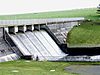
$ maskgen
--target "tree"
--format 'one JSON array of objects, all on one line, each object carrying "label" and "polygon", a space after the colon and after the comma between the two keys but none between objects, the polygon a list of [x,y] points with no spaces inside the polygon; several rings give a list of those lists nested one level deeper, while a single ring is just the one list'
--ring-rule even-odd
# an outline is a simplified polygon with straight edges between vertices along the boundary
[{"label": "tree", "polygon": [[97,7],[97,13],[100,14],[100,3]]}]

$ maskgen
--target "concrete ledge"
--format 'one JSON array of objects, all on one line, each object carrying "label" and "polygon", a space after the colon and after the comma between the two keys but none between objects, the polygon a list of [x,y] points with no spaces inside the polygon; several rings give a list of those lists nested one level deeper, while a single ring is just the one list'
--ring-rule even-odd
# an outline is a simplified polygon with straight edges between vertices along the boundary
[{"label": "concrete ledge", "polygon": [[100,55],[100,47],[68,47],[67,50],[68,54],[71,55]]}]

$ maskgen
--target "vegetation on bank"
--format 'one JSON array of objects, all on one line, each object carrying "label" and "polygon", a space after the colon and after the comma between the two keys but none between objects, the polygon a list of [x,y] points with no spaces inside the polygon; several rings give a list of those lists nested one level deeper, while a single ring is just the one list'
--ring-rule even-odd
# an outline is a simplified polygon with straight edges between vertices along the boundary
[{"label": "vegetation on bank", "polygon": [[100,47],[100,25],[99,21],[95,22],[97,21],[92,21],[90,22],[83,22],[80,26],[76,27],[75,27],[70,31],[68,35],[67,42],[69,46],[86,46],[84,47],[91,46],[95,46],[93,47],[98,46]]},{"label": "vegetation on bank", "polygon": [[1,20],[6,19],[32,19],[37,18],[35,19],[42,18],[63,18],[76,17],[82,17],[94,19],[98,19],[99,18],[97,13],[96,12],[97,8],[86,8],[84,9],[78,9],[70,10],[60,11],[48,12],[34,13],[21,14],[11,15],[1,15],[0,18]]}]

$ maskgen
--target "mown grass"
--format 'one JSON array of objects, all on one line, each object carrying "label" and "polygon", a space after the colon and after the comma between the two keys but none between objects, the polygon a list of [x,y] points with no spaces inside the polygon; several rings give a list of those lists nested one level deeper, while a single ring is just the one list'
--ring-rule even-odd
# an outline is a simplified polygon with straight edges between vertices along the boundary
[{"label": "mown grass", "polygon": [[84,9],[77,9],[71,10],[59,11],[49,12],[35,13],[19,14],[15,15],[1,15],[0,17],[1,21],[3,19],[28,19],[41,18],[64,18],[68,17],[66,18],[71,17],[83,17],[93,19],[98,19],[99,17],[97,13],[96,12],[97,8],[86,8]]},{"label": "mown grass", "polygon": [[[65,67],[72,65],[100,65],[100,62],[46,62],[48,61],[41,62],[35,61],[25,62],[28,60],[16,60],[18,61],[13,61],[0,63],[0,75],[78,75],[74,73],[70,73],[64,69],[67,68]],[[56,70],[54,71],[49,71],[51,70]],[[14,71],[19,71],[17,72],[12,72]]]},{"label": "mown grass", "polygon": [[[46,62],[48,61],[41,62],[35,61],[25,62],[28,60],[16,60],[18,61],[13,61],[0,63],[0,75],[78,75],[74,73],[70,73],[64,69],[67,68],[65,67],[72,65],[100,65],[100,62]],[[51,70],[56,70],[54,71],[49,71]],[[18,72],[13,72],[13,71],[17,71]]]},{"label": "mown grass", "polygon": [[95,22],[96,23],[92,22],[85,22],[80,25],[81,26],[75,27],[69,32],[68,36],[67,41],[70,47],[71,46],[100,46],[100,25]]},{"label": "mown grass", "polygon": [[[37,61],[24,62],[27,60],[16,60],[18,61],[14,61],[8,62],[0,63],[0,75],[76,75],[74,74],[68,73],[68,72],[63,69],[69,65],[69,63],[63,62],[45,62],[47,61],[43,62],[35,62]],[[13,70],[17,70],[19,72],[12,72]],[[51,70],[56,70],[53,72],[49,70]]]}]

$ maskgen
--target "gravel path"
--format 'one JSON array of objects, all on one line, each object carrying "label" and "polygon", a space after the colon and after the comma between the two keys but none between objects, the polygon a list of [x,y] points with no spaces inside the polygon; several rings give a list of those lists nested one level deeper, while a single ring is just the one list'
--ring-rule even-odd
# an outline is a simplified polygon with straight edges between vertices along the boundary
[{"label": "gravel path", "polygon": [[80,75],[100,75],[100,65],[72,65],[65,68],[65,69],[67,72],[76,73]]}]

